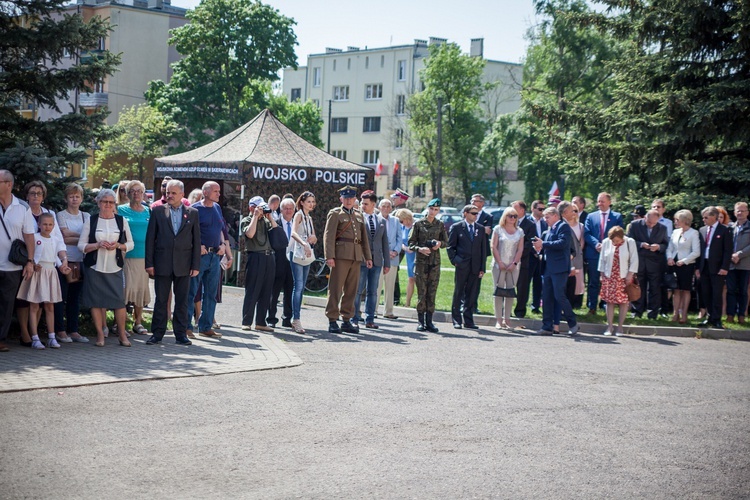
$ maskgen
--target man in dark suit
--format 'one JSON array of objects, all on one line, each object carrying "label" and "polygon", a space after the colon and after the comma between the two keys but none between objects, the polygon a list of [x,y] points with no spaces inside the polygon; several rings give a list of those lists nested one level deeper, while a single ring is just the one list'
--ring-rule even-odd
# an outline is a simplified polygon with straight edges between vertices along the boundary
[{"label": "man in dark suit", "polygon": [[731,261],[733,246],[732,235],[728,228],[718,222],[719,212],[716,207],[712,206],[702,209],[702,215],[704,226],[700,228],[701,255],[695,275],[700,278],[700,290],[706,305],[708,317],[700,326],[712,326],[719,329],[724,329],[721,322],[722,304],[722,294]]},{"label": "man in dark suit", "polygon": [[366,294],[365,307],[365,327],[371,329],[379,328],[374,321],[378,298],[378,285],[381,273],[386,274],[390,271],[390,249],[387,234],[386,222],[380,215],[375,213],[377,198],[373,190],[368,190],[362,193],[360,205],[372,256],[372,264],[369,268],[365,262],[361,263],[358,291],[355,301],[355,315],[359,319],[362,296]]},{"label": "man in dark suit", "polygon": [[289,245],[291,237],[291,228],[295,210],[295,201],[289,198],[280,201],[280,214],[277,220],[277,224],[282,230],[274,230],[269,233],[270,244],[275,254],[275,260],[276,266],[273,286],[266,324],[273,328],[278,323],[277,312],[278,302],[282,289],[284,293],[282,307],[282,327],[292,328],[292,307],[291,300],[294,284],[290,261],[291,259]]},{"label": "man in dark suit", "polygon": [[487,256],[487,235],[485,231],[485,227],[477,222],[479,211],[478,207],[474,205],[466,205],[463,209],[464,220],[453,224],[449,230],[447,254],[451,262],[455,267],[455,282],[452,304],[452,312],[453,326],[458,329],[462,328],[462,312],[463,314],[463,326],[470,329],[478,329],[473,320],[480,280],[485,273]]},{"label": "man in dark suit", "polygon": [[601,250],[602,242],[607,236],[610,229],[616,225],[624,228],[622,215],[611,210],[611,195],[605,192],[598,194],[597,201],[598,211],[589,214],[584,225],[584,234],[585,244],[584,255],[587,265],[589,280],[588,285],[587,304],[590,314],[596,314],[599,298],[599,294],[601,283],[598,269],[599,261],[599,254]]},{"label": "man in dark suit", "polygon": [[579,218],[578,216],[579,223],[585,225],[585,222],[588,216],[588,212],[585,209],[586,205],[586,201],[584,197],[580,196],[574,196],[572,200],[573,204],[575,204],[578,209],[579,213]]},{"label": "man in dark suit", "polygon": [[542,328],[536,334],[543,335],[552,335],[554,319],[564,313],[569,328],[568,335],[572,336],[577,335],[579,328],[576,316],[567,297],[566,292],[567,279],[571,268],[571,253],[574,247],[571,240],[574,236],[570,227],[566,222],[562,220],[557,208],[551,207],[544,210],[544,216],[549,228],[543,240],[538,238],[533,242],[536,251],[544,254],[545,264],[543,295],[543,321]]},{"label": "man in dark suit", "polygon": [[145,262],[146,272],[155,278],[154,286],[156,297],[152,321],[152,336],[148,339],[147,344],[159,344],[166,332],[167,320],[169,311],[167,306],[170,289],[174,288],[174,313],[172,319],[174,332],[177,344],[192,345],[186,334],[188,323],[188,301],[194,298],[189,296],[191,278],[199,275],[201,254],[201,242],[199,214],[197,210],[183,205],[184,187],[182,181],[171,179],[166,186],[166,205],[153,210],[147,229]]},{"label": "man in dark suit", "polygon": [[[635,240],[638,251],[639,265],[638,280],[642,289],[641,297],[634,304],[634,316],[641,317],[648,306],[648,318],[656,320],[661,308],[661,288],[666,265],[666,251],[668,244],[668,239],[666,227],[659,223],[660,215],[656,209],[648,211],[645,218],[634,221],[629,226],[628,237]],[[645,301],[648,294],[648,303]]]},{"label": "man in dark suit", "polygon": [[[493,216],[483,210],[485,203],[485,197],[481,194],[477,193],[472,195],[470,202],[470,204],[478,208],[478,216],[475,222],[484,227],[486,238],[486,251],[487,255],[491,255],[490,244],[491,235],[493,227]],[[480,276],[476,289],[476,297],[474,297],[475,310],[474,312],[478,314],[479,312],[477,308],[478,300],[478,295],[481,289],[481,278]]]},{"label": "man in dark suit", "polygon": [[518,216],[519,226],[522,230],[524,234],[523,252],[520,264],[517,285],[517,297],[514,309],[514,316],[518,318],[525,318],[532,278],[532,276],[536,272],[539,262],[539,256],[533,247],[533,238],[537,236],[536,226],[534,222],[526,213],[527,206],[524,201],[518,200],[511,204],[512,208],[517,212]]},{"label": "man in dark suit", "polygon": [[[522,282],[520,273],[517,286],[521,286],[521,291],[524,295],[518,297],[517,302],[518,311],[525,316],[529,293],[532,289],[533,284],[532,300],[531,304],[533,313],[539,313],[541,300],[542,299],[544,262],[542,256],[536,251],[532,245],[529,252],[528,270]],[[543,217],[543,212],[545,208],[545,203],[541,200],[535,200],[532,204],[532,213],[526,216],[527,222],[523,222],[519,214],[519,226],[524,229],[525,234],[527,227],[529,230],[529,241],[534,238],[541,239],[549,227]]]}]

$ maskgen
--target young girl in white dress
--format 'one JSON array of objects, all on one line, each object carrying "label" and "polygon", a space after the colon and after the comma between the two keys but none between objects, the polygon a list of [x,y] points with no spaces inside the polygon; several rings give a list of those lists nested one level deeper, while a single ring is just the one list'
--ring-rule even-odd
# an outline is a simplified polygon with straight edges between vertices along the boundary
[{"label": "young girl in white dress", "polygon": [[55,225],[55,217],[50,213],[42,213],[39,219],[39,233],[35,233],[34,273],[30,279],[23,281],[16,297],[30,302],[30,329],[33,349],[45,349],[38,335],[38,312],[41,304],[44,310],[48,333],[47,347],[54,348],[59,348],[60,346],[55,337],[54,326],[54,303],[62,301],[61,289],[55,268],[57,264],[62,274],[67,274],[71,271],[67,263],[67,256],[65,244],[51,235]]}]

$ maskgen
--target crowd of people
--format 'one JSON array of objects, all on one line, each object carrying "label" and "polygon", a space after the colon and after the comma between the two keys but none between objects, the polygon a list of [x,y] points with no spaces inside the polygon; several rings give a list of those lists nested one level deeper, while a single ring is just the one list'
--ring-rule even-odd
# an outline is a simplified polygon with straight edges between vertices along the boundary
[{"label": "crowd of people", "polygon": [[[738,202],[733,208],[735,223],[722,207],[707,207],[702,211],[703,227],[694,230],[691,211],[678,209],[672,221],[664,217],[665,202],[655,199],[649,210],[637,205],[626,227],[621,214],[612,210],[609,193],[598,194],[594,213],[585,212],[585,199],[534,201],[528,214],[525,201],[512,202],[495,227],[479,193],[462,210],[462,220],[447,228],[440,219],[441,199],[431,199],[421,219],[405,207],[410,195],[399,189],[386,199],[348,186],[339,191],[341,205],[328,211],[322,236],[323,258],[330,269],[326,314],[331,334],[377,328],[379,297],[384,296],[383,318],[396,319],[393,306],[400,303],[399,266],[406,261],[407,283],[404,305],[410,308],[416,287],[417,331],[439,332],[432,318],[441,274],[441,247],[455,268],[451,309],[453,328],[478,329],[474,321],[481,285],[490,256],[496,328],[513,329],[526,314],[530,299],[531,312],[543,314],[539,335],[557,334],[564,319],[569,336],[580,331],[575,311],[583,306],[586,291],[588,315],[604,309],[608,325],[605,335],[621,335],[627,315],[655,318],[668,313],[667,297],[672,296],[672,321],[684,325],[694,297],[704,326],[723,328],[722,321],[745,323],[750,279],[750,226],[747,202]],[[138,180],[120,182],[114,189],[101,189],[96,196],[97,214],[82,212],[83,188],[73,182],[64,189],[66,208],[56,214],[43,206],[48,191],[41,180],[24,185],[25,202],[13,195],[14,178],[10,172],[0,169],[0,203],[4,231],[0,244],[0,351],[9,350],[6,342],[13,311],[18,319],[21,344],[35,349],[58,348],[64,343],[90,341],[79,332],[81,306],[90,309],[98,347],[112,331],[121,346],[129,347],[131,334],[148,335],[147,345],[162,343],[170,316],[176,344],[190,345],[197,336],[221,338],[215,320],[216,305],[221,299],[222,273],[233,264],[227,224],[220,208],[221,185],[210,180],[186,198],[182,181],[164,178],[161,199],[145,204],[145,186]],[[319,238],[311,214],[316,206],[315,194],[306,190],[298,196],[251,197],[248,215],[240,221],[239,232],[244,236],[245,272],[241,329],[273,332],[277,324],[305,335],[301,314],[302,297]],[[144,325],[143,311],[152,301],[149,278],[153,279],[155,298],[150,333]],[[26,249],[26,263],[9,261],[13,243]],[[38,328],[43,314],[48,335],[39,335]],[[111,331],[107,326],[107,311],[115,312]],[[128,311],[132,311],[132,331],[125,329]]]}]

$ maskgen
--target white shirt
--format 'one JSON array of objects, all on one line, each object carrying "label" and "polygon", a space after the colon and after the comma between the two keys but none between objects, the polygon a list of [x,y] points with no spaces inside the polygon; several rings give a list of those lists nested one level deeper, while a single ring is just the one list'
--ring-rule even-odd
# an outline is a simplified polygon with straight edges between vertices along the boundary
[{"label": "white shirt", "polygon": [[[96,242],[102,241],[115,242],[119,240],[119,231],[115,218],[109,219],[105,219],[100,217],[97,224],[95,238]],[[117,266],[115,250],[98,249],[97,263],[91,268],[102,273],[114,273],[122,269]],[[84,226],[79,241],[78,246],[82,253],[89,241],[90,228],[90,219]],[[134,247],[132,236],[127,219],[123,219],[123,229],[126,233],[126,251],[131,251]]]},{"label": "white shirt", "polygon": [[708,241],[706,241],[706,246],[705,251],[704,258],[708,259],[711,242],[714,238],[715,232],[719,223],[718,221],[711,226],[709,226],[710,230],[710,233],[708,229],[707,228],[706,236],[708,236]]}]

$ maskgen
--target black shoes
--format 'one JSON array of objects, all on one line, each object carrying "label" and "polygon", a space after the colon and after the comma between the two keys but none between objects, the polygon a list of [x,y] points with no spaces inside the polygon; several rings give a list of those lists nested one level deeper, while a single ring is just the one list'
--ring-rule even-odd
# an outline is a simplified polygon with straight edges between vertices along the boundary
[{"label": "black shoes", "polygon": [[453,322],[453,327],[456,329],[462,329],[462,324],[458,322],[454,321]]},{"label": "black shoes", "polygon": [[464,324],[465,328],[469,329],[478,330],[479,328],[478,326],[472,323],[470,324]]},{"label": "black shoes", "polygon": [[282,320],[282,327],[289,328],[293,328],[293,326],[291,320],[287,319],[283,319],[285,320]]},{"label": "black shoes", "polygon": [[157,337],[154,335],[152,335],[146,342],[147,345],[154,345],[158,344],[162,342],[162,339]]},{"label": "black shoes", "polygon": [[177,339],[175,342],[175,344],[179,345],[188,346],[192,345],[192,342],[187,338],[183,339]]},{"label": "black shoes", "polygon": [[342,322],[341,328],[341,332],[350,333],[359,333],[359,329],[358,327],[353,325],[349,320],[346,320]]},{"label": "black shoes", "polygon": [[336,321],[333,321],[329,322],[329,326],[328,330],[330,334],[331,333],[337,334],[341,333],[341,329]]},{"label": "black shoes", "polygon": [[418,311],[418,325],[416,329],[418,332],[422,332],[426,331],[425,322],[425,314],[423,313],[419,313]]},{"label": "black shoes", "polygon": [[426,330],[432,333],[438,333],[439,329],[433,324],[432,319],[432,313],[427,312],[426,314],[425,312],[425,326]]}]

